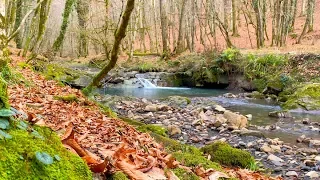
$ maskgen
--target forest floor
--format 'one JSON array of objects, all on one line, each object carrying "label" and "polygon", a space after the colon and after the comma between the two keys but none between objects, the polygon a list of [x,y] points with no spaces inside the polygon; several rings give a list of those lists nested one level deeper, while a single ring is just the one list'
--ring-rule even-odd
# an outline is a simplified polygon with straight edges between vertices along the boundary
[{"label": "forest floor", "polygon": [[[149,134],[140,132],[120,119],[109,117],[104,113],[101,107],[82,95],[81,91],[72,88],[68,86],[61,86],[55,81],[51,80],[47,80],[41,75],[35,72],[28,67],[19,68],[19,62],[25,62],[24,58],[12,55],[12,59],[11,66],[21,73],[24,77],[18,85],[9,85],[10,101],[12,107],[34,115],[33,121],[40,125],[44,125],[49,127],[62,136],[67,130],[68,125],[73,124],[76,135],[76,140],[95,161],[100,162],[111,158],[116,168],[110,168],[107,170],[113,172],[117,170],[123,171],[132,178],[155,179],[163,177],[165,173],[164,168],[173,165],[180,166],[184,164],[175,163],[167,152],[163,146],[155,141]],[[224,169],[222,176],[227,174],[231,177],[236,177],[240,179],[270,179],[263,175],[246,170],[236,169]],[[213,173],[216,177],[220,177],[218,172],[211,171],[211,173],[202,177],[207,180]],[[187,168],[190,171],[195,169]]]}]

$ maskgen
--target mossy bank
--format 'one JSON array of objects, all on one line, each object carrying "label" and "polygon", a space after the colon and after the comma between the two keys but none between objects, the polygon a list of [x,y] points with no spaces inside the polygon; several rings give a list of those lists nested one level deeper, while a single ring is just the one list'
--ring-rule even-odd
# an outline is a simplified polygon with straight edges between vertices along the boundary
[{"label": "mossy bank", "polygon": [[[62,144],[59,137],[50,128],[34,126],[33,127],[22,121],[16,123],[10,123],[10,129],[5,131],[6,136],[4,138],[0,138],[0,173],[1,179],[21,179],[25,180],[28,179],[32,180],[37,179],[57,179],[80,180],[91,180],[93,175],[83,160],[78,156],[68,151]],[[3,131],[1,131],[3,136]]]}]

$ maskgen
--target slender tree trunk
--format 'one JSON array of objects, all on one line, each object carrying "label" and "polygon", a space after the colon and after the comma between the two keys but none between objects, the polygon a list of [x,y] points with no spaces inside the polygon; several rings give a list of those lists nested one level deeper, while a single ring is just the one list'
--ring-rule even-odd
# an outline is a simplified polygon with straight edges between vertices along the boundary
[{"label": "slender tree trunk", "polygon": [[155,9],[156,4],[155,1],[157,0],[152,0],[152,9],[154,13],[153,15],[154,27],[154,31],[156,42],[155,40],[156,45],[155,43],[156,48],[156,52],[159,53],[159,44],[158,40],[159,41],[158,37],[157,18],[156,7]]},{"label": "slender tree trunk", "polygon": [[238,10],[237,5],[239,4],[235,3],[238,1],[236,0],[232,0],[232,32],[234,33],[231,35],[236,37],[239,36],[238,28],[237,23],[237,11],[238,13],[237,8]]},{"label": "slender tree trunk", "polygon": [[78,23],[80,28],[79,43],[78,51],[80,57],[86,57],[88,54],[88,41],[86,33],[88,21],[89,11],[89,1],[85,0],[78,0],[77,2],[76,9],[78,16]]},{"label": "slender tree trunk", "polygon": [[167,16],[165,4],[166,4],[166,0],[159,0],[160,4],[160,10],[161,22],[162,38],[163,51],[162,58],[166,59],[169,55],[168,38],[168,31]]},{"label": "slender tree trunk", "polygon": [[[23,1],[21,0],[17,0],[16,3],[16,15],[14,28],[16,29],[21,23],[23,13],[22,15],[22,13]],[[21,33],[18,33],[15,39],[16,44],[17,48],[21,49],[22,47],[22,40]]]},{"label": "slender tree trunk", "polygon": [[69,22],[69,17],[72,11],[75,0],[66,0],[65,7],[63,15],[63,19],[62,24],[61,26],[59,35],[54,42],[52,49],[53,53],[53,56],[59,51],[63,44],[65,36]]},{"label": "slender tree trunk", "polygon": [[304,16],[305,15],[306,7],[306,1],[308,0],[302,0],[301,3],[301,7],[300,16]]},{"label": "slender tree trunk", "polygon": [[312,15],[313,11],[312,9],[314,5],[314,2],[316,1],[312,0],[308,0],[307,16],[304,26],[303,30],[297,42],[299,44],[300,44],[302,39],[305,35],[307,32],[307,30],[310,25],[312,19],[313,13]]},{"label": "slender tree trunk", "polygon": [[120,25],[115,34],[115,39],[113,47],[111,53],[111,59],[109,63],[94,77],[91,83],[88,87],[89,90],[99,85],[101,80],[108,74],[110,70],[112,70],[115,66],[118,59],[118,55],[120,47],[121,42],[125,36],[126,34],[126,30],[129,23],[130,17],[133,10],[134,10],[135,0],[128,0],[126,6],[125,11],[122,17],[122,19]]},{"label": "slender tree trunk", "polygon": [[179,54],[183,52],[184,50],[184,40],[183,35],[184,37],[184,30],[183,32],[184,26],[185,11],[186,5],[186,1],[188,0],[182,0],[182,4],[180,13],[179,26],[179,31],[177,45],[176,53]]}]

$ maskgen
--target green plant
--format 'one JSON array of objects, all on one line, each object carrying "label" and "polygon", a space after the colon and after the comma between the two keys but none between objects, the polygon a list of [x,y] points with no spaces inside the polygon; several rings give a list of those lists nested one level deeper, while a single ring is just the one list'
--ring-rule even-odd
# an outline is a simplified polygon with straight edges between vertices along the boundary
[{"label": "green plant", "polygon": [[244,168],[248,167],[251,164],[255,162],[255,159],[249,154],[251,153],[242,150],[231,147],[230,145],[224,142],[219,141],[212,144],[206,146],[201,149],[204,153],[209,154],[211,155],[212,161],[220,163],[227,166],[238,166]]}]

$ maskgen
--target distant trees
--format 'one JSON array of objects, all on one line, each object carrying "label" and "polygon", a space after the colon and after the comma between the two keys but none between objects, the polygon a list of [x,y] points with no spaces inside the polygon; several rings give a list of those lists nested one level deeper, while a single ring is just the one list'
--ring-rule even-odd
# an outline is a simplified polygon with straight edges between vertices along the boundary
[{"label": "distant trees", "polygon": [[[2,12],[0,12],[0,108],[9,108],[7,85],[4,74],[9,73],[10,69],[8,67],[9,57],[10,53],[8,47],[9,42],[14,39],[18,35],[27,19],[33,12],[41,9],[41,5],[46,1],[44,0],[39,0],[35,6],[22,17],[20,10],[16,11],[17,4],[24,2],[22,1],[5,1],[4,8]],[[18,22],[15,20],[18,16]],[[18,15],[16,14],[18,11]]]},{"label": "distant trees", "polygon": [[120,47],[120,45],[123,39],[126,35],[126,31],[129,23],[130,17],[134,9],[135,1],[136,0],[128,0],[126,6],[124,13],[122,15],[121,21],[119,27],[116,31],[114,37],[115,39],[111,53],[111,58],[108,64],[95,76],[90,84],[87,88],[89,90],[93,87],[99,86],[101,81],[108,73],[108,72],[114,68],[118,59],[118,55]]},{"label": "distant trees", "polygon": [[301,35],[300,35],[298,40],[297,43],[301,43],[302,38],[304,37],[308,29],[309,32],[313,31],[314,12],[315,6],[315,0],[308,0],[307,5],[307,15],[306,19]]},{"label": "distant trees", "polygon": [[[191,52],[211,50],[215,48],[219,49],[238,46],[242,48],[250,46],[254,48],[262,48],[266,46],[286,46],[289,38],[297,38],[297,43],[301,43],[304,36],[313,29],[315,5],[315,0],[195,0],[137,0],[135,4],[136,8],[128,25],[128,35],[124,39],[119,51],[127,52],[130,60],[136,54],[146,54],[150,53],[160,55],[164,58],[174,54],[178,55],[187,50]],[[57,4],[51,9],[52,0],[43,0],[41,4],[26,20],[23,27],[15,37],[16,47],[25,49],[22,55],[26,56],[27,52],[32,52],[31,58],[40,53],[51,52],[46,56],[61,55],[68,55],[85,57],[93,53],[97,54],[102,53],[106,54],[107,59],[110,59],[113,43],[114,31],[118,28],[120,15],[123,13],[125,4],[128,0],[121,1],[111,0],[96,1],[76,0],[65,0],[61,6],[61,10],[57,11]],[[21,23],[23,16],[40,1],[13,0],[15,14],[14,21],[14,29]],[[301,31],[297,30],[296,23],[298,17],[300,21],[305,18],[305,24]],[[244,38],[247,43],[240,43],[238,37]]]}]

